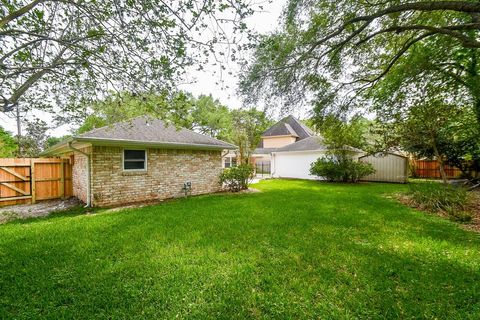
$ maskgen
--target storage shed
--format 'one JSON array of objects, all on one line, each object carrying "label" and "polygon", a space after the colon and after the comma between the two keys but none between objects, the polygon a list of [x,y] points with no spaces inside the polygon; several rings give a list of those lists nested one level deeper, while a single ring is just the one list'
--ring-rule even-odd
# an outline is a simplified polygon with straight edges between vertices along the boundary
[{"label": "storage shed", "polygon": [[376,171],[375,173],[365,177],[361,180],[368,181],[387,182],[402,183],[406,183],[408,176],[408,158],[402,155],[397,154],[393,153],[379,153],[372,155],[366,155],[359,157],[359,161],[372,164]]}]

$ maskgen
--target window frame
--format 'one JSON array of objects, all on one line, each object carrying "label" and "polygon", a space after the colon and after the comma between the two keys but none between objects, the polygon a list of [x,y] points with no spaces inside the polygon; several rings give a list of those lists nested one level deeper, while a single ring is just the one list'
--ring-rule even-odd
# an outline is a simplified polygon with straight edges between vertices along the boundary
[{"label": "window frame", "polygon": [[[223,166],[225,168],[229,168],[236,167],[237,165],[237,157],[235,156],[226,156],[224,157]],[[228,167],[227,165],[228,163]]]},{"label": "window frame", "polygon": [[[148,154],[147,149],[139,148],[123,148],[122,153],[122,171],[125,172],[147,172],[148,168]],[[144,168],[142,169],[126,169],[125,166],[125,151],[144,151],[145,157],[144,164]]]},{"label": "window frame", "polygon": [[[231,157],[227,157],[229,156],[225,157],[224,158],[224,168],[230,168],[231,166]],[[227,165],[228,163],[228,167]]]}]

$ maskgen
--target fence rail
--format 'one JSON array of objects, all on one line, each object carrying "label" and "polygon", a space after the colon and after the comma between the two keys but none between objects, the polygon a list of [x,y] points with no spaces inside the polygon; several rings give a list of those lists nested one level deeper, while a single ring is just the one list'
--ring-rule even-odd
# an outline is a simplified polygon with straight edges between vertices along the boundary
[{"label": "fence rail", "polygon": [[69,197],[73,195],[72,176],[72,165],[69,159],[49,158],[0,158],[0,206],[19,204],[32,203],[43,200]]},{"label": "fence rail", "polygon": [[[422,178],[441,178],[440,170],[439,168],[439,164],[437,160],[414,160],[413,163],[415,171],[415,176]],[[462,172],[457,168],[449,165],[445,165],[444,168],[447,178],[458,178]]]}]

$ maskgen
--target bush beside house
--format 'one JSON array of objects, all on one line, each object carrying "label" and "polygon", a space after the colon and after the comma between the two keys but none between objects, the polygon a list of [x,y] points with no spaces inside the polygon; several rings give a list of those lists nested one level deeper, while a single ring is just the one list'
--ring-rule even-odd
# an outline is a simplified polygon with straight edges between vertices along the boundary
[{"label": "bush beside house", "polygon": [[238,166],[225,169],[220,175],[219,179],[219,183],[226,189],[232,192],[237,192],[243,190],[248,189],[249,184],[249,180],[251,179],[254,172],[254,166],[247,164],[242,164]]}]

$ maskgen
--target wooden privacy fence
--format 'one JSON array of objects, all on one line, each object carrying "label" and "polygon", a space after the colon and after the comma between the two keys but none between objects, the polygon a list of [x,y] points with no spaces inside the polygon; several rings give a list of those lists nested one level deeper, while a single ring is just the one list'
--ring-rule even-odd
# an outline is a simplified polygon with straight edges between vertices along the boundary
[{"label": "wooden privacy fence", "polygon": [[[422,178],[441,178],[440,170],[439,168],[439,164],[437,160],[413,160],[412,162],[415,172],[414,176]],[[457,168],[449,165],[445,165],[444,168],[447,178],[458,178],[462,172]]]},{"label": "wooden privacy fence", "polygon": [[0,206],[29,203],[34,203],[40,200],[44,200],[69,197],[73,195],[72,186],[72,165],[69,159],[49,158],[0,158]]}]

